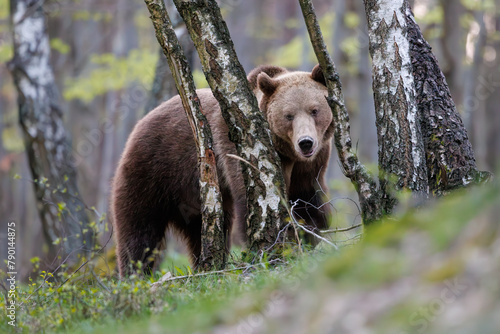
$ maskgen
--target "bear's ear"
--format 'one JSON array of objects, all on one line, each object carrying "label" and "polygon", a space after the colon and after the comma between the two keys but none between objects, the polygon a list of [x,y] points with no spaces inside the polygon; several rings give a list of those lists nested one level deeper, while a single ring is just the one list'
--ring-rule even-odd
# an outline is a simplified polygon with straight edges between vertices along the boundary
[{"label": "bear's ear", "polygon": [[265,73],[270,77],[272,78],[277,76],[280,74],[286,73],[287,71],[285,68],[276,66],[264,65],[258,67],[254,69],[248,74],[247,78],[250,84],[250,89],[255,90],[258,86],[258,81],[257,81],[259,74],[264,73]]},{"label": "bear's ear", "polygon": [[319,64],[313,68],[311,75],[312,79],[326,86],[326,82],[322,69],[321,69]]},{"label": "bear's ear", "polygon": [[271,96],[276,90],[279,84],[278,80],[270,78],[265,72],[261,72],[258,76],[257,80],[259,89],[267,96]]}]

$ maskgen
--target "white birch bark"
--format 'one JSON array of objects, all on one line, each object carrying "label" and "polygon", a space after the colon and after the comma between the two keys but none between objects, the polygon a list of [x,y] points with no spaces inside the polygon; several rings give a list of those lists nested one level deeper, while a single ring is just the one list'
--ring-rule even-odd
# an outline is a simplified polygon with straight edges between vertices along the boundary
[{"label": "white birch bark", "polygon": [[11,21],[13,29],[14,55],[8,66],[13,76],[18,91],[19,117],[34,183],[38,209],[42,221],[45,240],[49,249],[49,256],[59,255],[63,258],[70,253],[75,254],[71,259],[75,260],[77,255],[91,250],[94,240],[93,229],[89,227],[89,220],[85,210],[85,205],[80,197],[76,183],[76,172],[71,160],[71,149],[68,144],[68,138],[63,125],[63,113],[58,104],[58,92],[55,85],[53,73],[49,63],[50,57],[50,48],[45,19],[41,2],[33,0],[12,0],[11,5]]},{"label": "white birch bark", "polygon": [[177,37],[162,0],[145,0],[151,14],[151,18],[155,27],[157,38],[167,58],[170,69],[174,79],[193,133],[199,159],[201,210],[202,215],[201,254],[197,264],[202,270],[223,269],[227,258],[226,235],[224,228],[224,215],[222,209],[222,198],[219,187],[215,157],[213,150],[211,129],[202,109],[195,87],[190,67]]},{"label": "white birch bark", "polygon": [[225,23],[216,2],[212,0],[203,1],[175,0],[176,7],[184,20],[197,49],[207,81],[220,105],[223,117],[228,125],[231,139],[235,143],[239,156],[251,165],[242,163],[244,177],[247,193],[247,234],[250,250],[258,251],[276,244],[277,238],[287,216],[287,212],[282,200],[284,193],[284,183],[279,158],[272,145],[269,127],[258,107],[257,101],[247,82],[244,70],[238,60]]},{"label": "white birch bark", "polygon": [[[384,192],[388,191],[386,186],[389,180],[394,177],[394,184],[396,189],[408,189],[416,193],[428,194],[427,172],[424,149],[417,106],[415,98],[415,91],[405,13],[408,6],[407,0],[365,0],[365,7],[368,24],[372,65],[373,86],[376,114],[379,154],[379,166],[382,172],[382,184]],[[387,203],[390,212],[391,203]]]}]

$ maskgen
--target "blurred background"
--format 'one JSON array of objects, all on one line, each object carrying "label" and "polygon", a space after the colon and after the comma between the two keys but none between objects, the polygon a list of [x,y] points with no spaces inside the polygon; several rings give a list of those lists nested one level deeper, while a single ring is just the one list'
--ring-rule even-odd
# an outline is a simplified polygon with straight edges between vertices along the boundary
[{"label": "blurred background", "polygon": [[[145,4],[140,0],[65,0],[49,1],[44,4],[52,50],[52,66],[61,97],[60,102],[65,115],[65,123],[77,163],[79,188],[86,204],[100,213],[107,213],[111,179],[128,135],[136,122],[153,106],[160,102],[153,88],[156,73],[165,73],[164,80],[170,81],[169,72],[162,69],[159,48]],[[479,170],[497,171],[500,163],[500,32],[500,0],[414,0],[411,4],[417,20],[426,38],[430,43],[449,84],[452,96],[465,122],[474,150]],[[0,233],[5,234],[8,221],[15,221],[18,227],[18,265],[23,276],[30,271],[30,257],[43,255],[44,249],[41,227],[33,192],[33,186],[18,122],[17,95],[12,78],[5,65],[12,57],[12,41],[9,20],[9,0],[0,0]],[[351,118],[352,135],[362,162],[376,169],[377,151],[373,98],[371,88],[371,68],[363,0],[316,0],[314,3],[329,50],[340,72],[344,93]],[[310,71],[316,63],[297,0],[220,0],[220,4],[241,63],[247,72],[259,64],[273,64],[296,70]],[[332,197],[357,199],[339,168],[336,157],[333,153],[328,176]],[[194,73],[198,88],[206,86],[196,54],[191,50]],[[1,247],[0,258],[4,258],[6,250]],[[169,9],[171,0],[166,0]]]}]

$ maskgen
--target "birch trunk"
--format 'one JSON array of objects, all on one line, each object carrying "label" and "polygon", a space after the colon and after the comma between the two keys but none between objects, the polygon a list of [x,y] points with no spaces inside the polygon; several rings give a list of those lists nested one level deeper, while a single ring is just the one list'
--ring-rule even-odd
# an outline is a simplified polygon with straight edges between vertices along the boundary
[{"label": "birch trunk", "polygon": [[157,38],[164,52],[166,57],[189,122],[193,132],[199,158],[200,181],[200,191],[202,212],[201,255],[199,265],[202,270],[221,269],[225,266],[228,251],[226,247],[226,238],[224,226],[224,216],[222,208],[222,202],[217,175],[215,156],[213,150],[213,141],[210,127],[201,107],[196,91],[190,67],[172,25],[162,0],[144,0],[150,12],[155,29]]},{"label": "birch trunk", "polygon": [[80,197],[76,180],[76,173],[71,158],[71,149],[68,143],[68,137],[63,125],[63,111],[59,108],[58,95],[52,70],[49,64],[50,49],[45,18],[41,2],[34,0],[11,0],[10,5],[14,47],[14,56],[8,65],[18,91],[19,119],[23,131],[25,146],[34,183],[37,206],[43,227],[44,236],[49,249],[48,256],[53,257],[58,256],[63,259],[70,254],[69,262],[77,261],[76,255],[86,253],[92,249],[94,238],[94,231],[89,226],[89,219],[85,210],[85,205]]},{"label": "birch trunk", "polygon": [[[155,75],[150,95],[144,110],[144,115],[156,107],[163,102],[166,101],[174,96],[178,93],[174,80],[172,80],[172,76],[167,59],[161,46],[159,49],[158,61],[155,70]],[[177,12],[173,3],[167,10],[167,12],[173,12],[173,17],[171,17],[171,22],[184,54],[190,67],[193,67],[194,47],[188,33],[183,24],[182,18],[180,16]]]},{"label": "birch trunk", "polygon": [[393,185],[396,190],[407,189],[424,196],[428,195],[427,169],[419,116],[418,112],[410,52],[410,44],[406,16],[407,0],[393,0],[389,1],[371,0],[364,0],[367,19],[372,60],[372,72],[376,117],[381,190],[384,194],[384,211],[390,214],[396,202],[385,195],[391,191],[389,185]]},{"label": "birch trunk", "polygon": [[235,143],[239,156],[247,162],[242,164],[243,174],[246,188],[247,206],[247,235],[250,252],[255,252],[271,248],[284,233],[279,233],[283,226],[288,214],[282,199],[285,193],[284,188],[284,182],[279,158],[272,145],[268,124],[259,110],[257,101],[247,82],[244,70],[239,62],[226,25],[221,15],[220,10],[215,0],[175,0],[176,7],[184,20],[200,57],[204,73],[213,92],[220,105],[223,116],[229,128],[230,139]]}]

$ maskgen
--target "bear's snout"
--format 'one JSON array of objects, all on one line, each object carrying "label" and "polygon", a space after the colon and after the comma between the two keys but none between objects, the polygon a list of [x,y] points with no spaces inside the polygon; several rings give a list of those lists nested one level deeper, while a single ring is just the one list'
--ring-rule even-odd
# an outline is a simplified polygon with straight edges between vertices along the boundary
[{"label": "bear's snout", "polygon": [[298,144],[302,154],[303,155],[306,157],[311,157],[314,152],[313,148],[314,146],[314,139],[309,136],[304,136],[299,139]]}]

